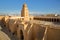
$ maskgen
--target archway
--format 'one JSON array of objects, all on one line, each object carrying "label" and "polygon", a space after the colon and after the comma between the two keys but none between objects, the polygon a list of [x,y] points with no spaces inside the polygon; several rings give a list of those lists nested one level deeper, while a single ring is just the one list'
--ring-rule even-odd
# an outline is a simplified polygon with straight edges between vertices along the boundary
[{"label": "archway", "polygon": [[24,31],[20,30],[20,39],[23,40],[24,40],[24,37],[23,32]]}]

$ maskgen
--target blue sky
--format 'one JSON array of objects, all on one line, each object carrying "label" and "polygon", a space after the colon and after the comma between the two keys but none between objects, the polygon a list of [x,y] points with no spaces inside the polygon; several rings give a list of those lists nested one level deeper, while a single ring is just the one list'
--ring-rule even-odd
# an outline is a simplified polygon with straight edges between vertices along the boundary
[{"label": "blue sky", "polygon": [[53,14],[51,13],[56,14],[60,14],[60,0],[0,0],[0,14],[19,14],[21,12],[22,6],[24,3],[25,1],[27,5],[30,12],[30,14]]}]

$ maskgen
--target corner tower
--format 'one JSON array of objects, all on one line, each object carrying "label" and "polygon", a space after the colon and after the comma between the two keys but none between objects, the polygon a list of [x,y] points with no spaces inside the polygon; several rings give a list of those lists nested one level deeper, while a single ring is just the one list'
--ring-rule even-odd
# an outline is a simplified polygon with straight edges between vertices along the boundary
[{"label": "corner tower", "polygon": [[26,3],[24,3],[21,11],[21,16],[22,18],[23,16],[25,21],[29,21],[29,11],[27,7]]}]

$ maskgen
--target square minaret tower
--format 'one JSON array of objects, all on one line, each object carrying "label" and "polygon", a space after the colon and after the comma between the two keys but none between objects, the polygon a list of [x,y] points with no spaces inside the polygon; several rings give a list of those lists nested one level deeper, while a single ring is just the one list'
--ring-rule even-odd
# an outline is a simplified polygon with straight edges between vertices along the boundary
[{"label": "square minaret tower", "polygon": [[25,21],[29,21],[29,11],[26,4],[24,2],[21,12],[21,17],[25,17],[24,18]]}]

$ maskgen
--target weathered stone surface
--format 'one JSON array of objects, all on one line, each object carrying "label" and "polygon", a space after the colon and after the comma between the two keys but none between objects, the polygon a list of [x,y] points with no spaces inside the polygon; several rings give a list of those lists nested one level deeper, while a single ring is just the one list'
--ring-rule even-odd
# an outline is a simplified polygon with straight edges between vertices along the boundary
[{"label": "weathered stone surface", "polygon": [[50,28],[48,28],[47,33],[47,40],[60,40],[60,29]]}]

